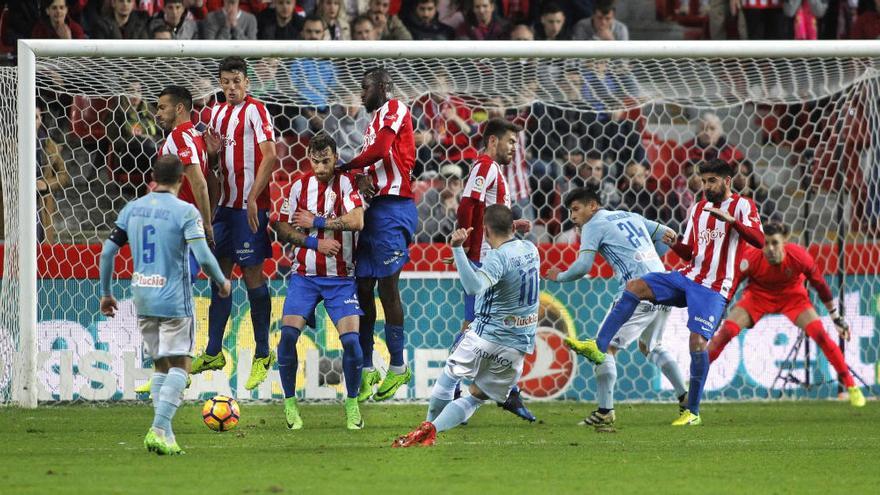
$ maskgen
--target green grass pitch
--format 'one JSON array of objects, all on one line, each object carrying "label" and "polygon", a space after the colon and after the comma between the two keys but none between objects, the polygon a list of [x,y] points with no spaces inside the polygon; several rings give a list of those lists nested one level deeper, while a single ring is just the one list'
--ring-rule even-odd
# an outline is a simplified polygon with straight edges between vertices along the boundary
[{"label": "green grass pitch", "polygon": [[565,493],[617,494],[818,493],[880,493],[880,403],[872,401],[863,409],[853,409],[846,402],[786,401],[761,403],[717,403],[703,405],[704,427],[672,428],[669,424],[676,412],[673,405],[618,404],[618,425],[616,433],[598,433],[574,424],[588,412],[591,405],[563,402],[530,404],[541,421],[530,425],[493,406],[483,406],[468,425],[440,435],[434,448],[390,449],[391,440],[420,423],[425,405],[368,405],[362,408],[368,429],[356,432],[345,431],[342,405],[304,405],[300,408],[307,427],[299,432],[286,431],[280,405],[243,405],[241,425],[232,432],[214,433],[202,425],[198,405],[187,405],[179,411],[174,428],[187,455],[169,458],[146,453],[141,443],[153,411],[148,405],[95,407],[89,406],[42,407],[36,410],[0,409],[0,493],[18,494],[105,493],[132,494],[142,493],[245,494],[274,493],[377,493],[382,494],[487,493],[559,495]]}]

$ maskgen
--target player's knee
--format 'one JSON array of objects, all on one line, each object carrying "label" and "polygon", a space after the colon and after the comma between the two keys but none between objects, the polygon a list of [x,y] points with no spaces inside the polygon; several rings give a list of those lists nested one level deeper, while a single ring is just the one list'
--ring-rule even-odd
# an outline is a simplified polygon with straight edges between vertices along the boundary
[{"label": "player's knee", "polygon": [[647,283],[640,279],[628,281],[625,287],[627,291],[633,294],[641,300],[645,300],[653,298],[653,293]]},{"label": "player's knee", "polygon": [[615,357],[616,357],[617,354],[619,350],[618,348],[612,345],[608,347],[607,354],[609,354]]},{"label": "player's knee", "polygon": [[647,343],[641,340],[638,341],[638,346],[639,350],[644,356],[648,356],[650,352]]},{"label": "player's knee", "polygon": [[702,352],[707,350],[708,346],[708,340],[702,335],[698,333],[691,331],[689,338],[689,348],[691,352]]},{"label": "player's knee", "polygon": [[469,388],[470,394],[474,397],[482,401],[488,400],[489,398],[477,385],[472,383]]}]

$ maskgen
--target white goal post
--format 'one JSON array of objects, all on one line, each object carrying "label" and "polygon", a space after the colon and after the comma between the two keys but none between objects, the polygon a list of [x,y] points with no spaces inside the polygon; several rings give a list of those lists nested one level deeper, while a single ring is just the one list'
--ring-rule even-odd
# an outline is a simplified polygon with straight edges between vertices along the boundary
[{"label": "white goal post", "polygon": [[[36,124],[34,106],[38,91],[38,68],[51,66],[58,59],[135,59],[220,58],[230,55],[252,58],[270,57],[291,60],[305,58],[354,60],[363,59],[390,60],[425,59],[444,61],[483,59],[503,62],[517,59],[534,60],[600,59],[641,61],[633,71],[637,78],[650,72],[642,90],[659,81],[667,81],[668,86],[655,85],[656,92],[644,91],[628,101],[616,101],[623,110],[662,103],[665,96],[678,104],[690,97],[698,109],[727,105],[741,105],[748,101],[785,104],[795,101],[809,101],[842,91],[860,81],[880,78],[880,41],[707,41],[513,42],[491,41],[472,42],[332,41],[263,42],[90,40],[76,41],[44,40],[19,40],[18,47],[17,90],[17,204],[6,204],[6,216],[17,215],[17,220],[8,224],[17,230],[11,234],[8,229],[4,262],[6,282],[17,280],[17,316],[6,318],[5,323],[15,322],[19,330],[17,343],[13,332],[7,337],[14,349],[15,358],[11,401],[22,407],[35,408],[40,400],[38,372],[38,312],[40,301],[38,290],[38,195],[34,178],[38,173]],[[747,92],[751,84],[714,95],[727,81],[714,81],[701,90],[664,95],[659,93],[676,88],[696,88],[714,64],[735,63],[750,60],[748,77],[765,65],[780,64],[779,75],[785,96],[774,96],[770,88],[760,88],[757,94]],[[463,94],[474,82],[466,73],[454,87]],[[511,90],[496,80],[499,90],[477,85],[480,95]],[[817,61],[816,72],[833,73],[820,83],[810,71],[810,61]],[[816,236],[831,239],[834,227],[825,226]],[[80,83],[85,85],[94,74],[83,73]],[[823,58],[842,62],[820,67]],[[801,61],[791,67],[783,67],[788,59]],[[805,220],[803,231],[818,229]],[[357,95],[359,87],[346,90]],[[864,271],[879,273],[873,266]],[[872,133],[880,133],[880,128],[871,128]],[[797,92],[808,87],[809,94]]]}]

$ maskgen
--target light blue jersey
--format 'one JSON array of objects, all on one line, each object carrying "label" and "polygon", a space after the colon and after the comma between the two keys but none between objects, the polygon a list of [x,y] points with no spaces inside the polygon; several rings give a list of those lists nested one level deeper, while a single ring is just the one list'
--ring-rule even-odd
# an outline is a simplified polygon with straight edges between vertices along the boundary
[{"label": "light blue jersey", "polygon": [[485,340],[512,348],[524,353],[529,353],[533,351],[538,317],[539,281],[540,260],[537,248],[530,242],[513,239],[488,252],[484,258],[481,266],[475,270],[469,262],[463,249],[458,247],[453,250],[464,288],[470,294],[476,294],[475,319],[469,328]]},{"label": "light blue jersey", "polygon": [[194,206],[179,199],[170,193],[153,192],[126,205],[115,224],[127,233],[134,267],[131,283],[133,297],[138,316],[171,317],[193,317],[193,299],[189,263],[189,242],[205,238],[204,227],[199,213]]},{"label": "light blue jersey", "polygon": [[649,220],[638,214],[629,212],[599,209],[594,215],[582,228],[579,258],[568,270],[558,275],[558,281],[568,281],[583,277],[591,268],[596,251],[612,266],[616,278],[619,283],[618,296],[622,293],[628,281],[639,278],[649,273],[667,271],[660,258],[670,249],[662,241],[663,234],[668,228],[656,222]]}]

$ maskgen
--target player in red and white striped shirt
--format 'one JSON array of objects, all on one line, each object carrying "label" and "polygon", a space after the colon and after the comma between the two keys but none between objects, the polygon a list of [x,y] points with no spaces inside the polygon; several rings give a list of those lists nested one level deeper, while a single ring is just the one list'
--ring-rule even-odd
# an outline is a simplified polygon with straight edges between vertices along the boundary
[{"label": "player in red and white striped shirt", "polygon": [[690,264],[682,270],[663,273],[652,273],[627,283],[625,291],[605,320],[596,339],[583,342],[566,341],[575,351],[597,364],[604,362],[604,354],[617,331],[632,315],[641,300],[646,300],[662,305],[688,308],[688,328],[690,332],[691,374],[687,409],[671,424],[675,426],[698,425],[702,423],[699,413],[699,406],[709,367],[708,343],[722,319],[723,314],[739,280],[739,263],[743,256],[747,243],[759,248],[764,246],[764,236],[757,209],[751,199],[745,198],[731,192],[733,167],[722,160],[714,159],[701,164],[699,169],[705,198],[692,206],[683,242],[672,244],[672,249]]},{"label": "player in red and white striped shirt", "polygon": [[[256,347],[251,374],[245,386],[246,390],[252,390],[267,377],[275,358],[269,347],[269,331],[271,300],[262,269],[265,259],[272,255],[268,233],[268,212],[270,204],[268,183],[276,166],[273,120],[263,104],[247,94],[249,84],[246,62],[239,57],[227,57],[221,61],[219,68],[219,82],[227,101],[214,105],[205,137],[209,155],[219,168],[220,199],[213,223],[216,247],[215,253],[226,276],[230,275],[236,263],[241,269],[247,290]],[[222,347],[223,336],[232,308],[232,297],[221,298],[212,285],[212,298],[209,313],[209,338],[205,352],[196,358],[193,364],[193,373],[224,368],[225,362]]]},{"label": "player in red and white striped shirt", "polygon": [[214,177],[209,171],[208,154],[202,134],[194,126],[191,120],[192,104],[192,96],[189,90],[181,86],[168,86],[159,94],[156,116],[156,121],[166,132],[171,131],[159,152],[159,156],[174,154],[178,156],[184,166],[184,177],[178,198],[194,205],[200,212],[209,244],[213,243],[213,233],[211,218],[213,208],[216,203],[211,201],[209,180]]},{"label": "player in red and white striped shirt", "polygon": [[361,429],[363,425],[357,402],[360,386],[363,356],[358,336],[359,320],[362,313],[358,302],[353,263],[357,232],[363,228],[364,212],[361,197],[351,176],[334,170],[338,157],[336,143],[330,136],[322,132],[314,136],[309,142],[308,155],[313,171],[296,180],[292,185],[289,196],[281,206],[280,217],[272,223],[280,240],[293,244],[294,270],[289,279],[287,297],[284,304],[281,335],[278,347],[279,372],[285,397],[285,413],[289,429],[300,429],[302,425],[295,398],[297,365],[296,343],[306,323],[314,327],[314,311],[321,300],[338,331],[343,348],[343,368],[347,393],[345,407],[348,429]]},{"label": "player in red and white striped shirt", "polygon": [[400,298],[399,283],[400,272],[409,259],[409,245],[413,240],[418,224],[418,215],[413,196],[411,175],[416,156],[412,117],[408,108],[401,101],[391,98],[392,82],[387,70],[377,68],[367,71],[362,80],[361,100],[367,111],[374,114],[366,130],[363,151],[349,163],[342,166],[340,170],[362,170],[365,174],[358,177],[358,187],[369,202],[365,215],[365,226],[359,236],[356,254],[356,276],[358,280],[358,294],[365,314],[361,321],[360,336],[364,357],[364,371],[359,399],[363,401],[370,397],[380,377],[372,362],[376,313],[374,292],[377,285],[385,316],[385,335],[390,357],[388,372],[373,396],[374,400],[384,400],[392,397],[400,387],[410,381],[412,374],[404,360],[404,312]]}]

